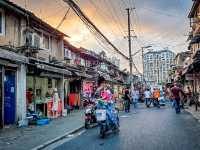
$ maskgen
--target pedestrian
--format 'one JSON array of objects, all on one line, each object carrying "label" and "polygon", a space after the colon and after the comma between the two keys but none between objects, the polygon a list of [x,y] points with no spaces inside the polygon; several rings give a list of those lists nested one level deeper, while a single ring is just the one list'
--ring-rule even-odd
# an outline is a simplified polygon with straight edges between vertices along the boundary
[{"label": "pedestrian", "polygon": [[150,90],[151,89],[147,88],[144,93],[144,97],[146,106],[149,107],[150,107],[151,103],[151,95],[152,95]]},{"label": "pedestrian", "polygon": [[[184,95],[181,91],[179,95],[180,95],[180,108],[183,109],[184,109],[185,103],[187,99],[187,96],[184,92]],[[183,86],[181,85],[180,84],[179,89],[180,87],[183,92]]]},{"label": "pedestrian", "polygon": [[172,108],[176,107],[175,106],[174,100],[175,102],[174,97],[172,93],[171,89],[173,86],[174,85],[169,85],[168,89],[167,90],[167,96],[171,103]]},{"label": "pedestrian", "polygon": [[128,87],[125,91],[124,97],[125,107],[125,112],[130,112],[130,106],[131,100],[129,92],[129,91]]},{"label": "pedestrian", "polygon": [[174,83],[174,85],[171,89],[172,95],[173,93],[174,102],[175,110],[178,115],[181,111],[180,110],[180,100],[181,102],[180,94],[183,94],[185,97],[185,94],[181,88],[179,87],[177,83]]},{"label": "pedestrian", "polygon": [[154,106],[157,106],[159,109],[160,105],[159,102],[160,94],[160,90],[158,88],[154,88],[153,94],[154,102]]},{"label": "pedestrian", "polygon": [[190,105],[194,104],[194,100],[192,100],[192,91],[188,85],[186,93],[187,97],[187,101],[189,102],[189,106],[192,106]]},{"label": "pedestrian", "polygon": [[137,108],[137,104],[139,99],[140,94],[138,89],[136,88],[135,87],[132,91],[131,96],[132,96],[132,100],[134,108],[135,110]]}]

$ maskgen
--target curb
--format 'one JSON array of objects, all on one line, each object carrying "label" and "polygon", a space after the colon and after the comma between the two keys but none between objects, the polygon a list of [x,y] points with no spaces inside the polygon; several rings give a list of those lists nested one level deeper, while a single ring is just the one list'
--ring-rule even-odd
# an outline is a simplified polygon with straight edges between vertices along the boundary
[{"label": "curb", "polygon": [[31,149],[32,150],[40,150],[54,143],[59,141],[60,140],[61,140],[67,136],[71,134],[73,134],[84,128],[84,125],[83,125],[79,126],[79,127],[72,130],[64,134],[53,139],[48,141],[43,144],[40,145],[36,147]]}]

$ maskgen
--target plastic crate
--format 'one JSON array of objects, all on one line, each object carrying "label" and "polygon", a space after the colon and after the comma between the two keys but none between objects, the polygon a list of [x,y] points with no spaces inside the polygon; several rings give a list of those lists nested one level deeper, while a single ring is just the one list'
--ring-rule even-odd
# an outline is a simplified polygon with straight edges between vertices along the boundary
[{"label": "plastic crate", "polygon": [[49,122],[49,119],[39,119],[41,120],[37,120],[37,125],[39,125],[40,126],[49,124],[50,120]]}]

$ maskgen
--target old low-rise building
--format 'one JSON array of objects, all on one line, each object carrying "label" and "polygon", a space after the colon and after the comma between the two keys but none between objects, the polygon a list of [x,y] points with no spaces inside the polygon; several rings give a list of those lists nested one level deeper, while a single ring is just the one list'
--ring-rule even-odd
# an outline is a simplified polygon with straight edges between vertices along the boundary
[{"label": "old low-rise building", "polygon": [[199,18],[200,8],[200,0],[194,0],[193,3],[192,7],[189,13],[188,17],[190,20],[191,31],[188,39],[190,42],[188,48],[191,54],[188,61],[189,63],[187,67],[185,69],[183,73],[184,76],[186,73],[186,79],[190,80],[190,81],[192,84],[193,89],[193,93],[200,92],[200,69],[199,71],[200,61],[199,57],[200,51],[200,21],[199,23],[200,17]]},{"label": "old low-rise building", "polygon": [[7,0],[1,0],[0,3],[0,126],[3,127],[5,125],[18,123],[22,124],[25,123],[27,111],[33,111],[48,117],[56,117],[62,115],[68,105],[78,108],[81,106],[81,98],[84,94],[86,90],[91,90],[91,86],[97,86],[98,77],[103,76],[109,84],[123,85],[129,75],[119,70],[119,67],[100,55],[82,48],[75,47],[64,39],[69,36],[54,28],[47,23],[40,19],[32,13]]}]

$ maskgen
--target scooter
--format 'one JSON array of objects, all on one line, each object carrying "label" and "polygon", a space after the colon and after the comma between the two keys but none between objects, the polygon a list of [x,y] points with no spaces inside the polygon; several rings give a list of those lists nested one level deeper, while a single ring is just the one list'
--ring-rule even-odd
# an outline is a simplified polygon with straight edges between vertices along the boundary
[{"label": "scooter", "polygon": [[100,132],[100,136],[101,138],[105,138],[106,133],[110,131],[114,132],[116,132],[114,131],[119,132],[119,123],[118,110],[116,110],[116,109],[109,106],[105,106],[105,108],[101,108],[96,110],[96,116],[99,127]]},{"label": "scooter", "polygon": [[93,105],[88,105],[85,111],[85,128],[88,129],[92,126],[90,125],[97,123],[95,111],[95,106]]}]

